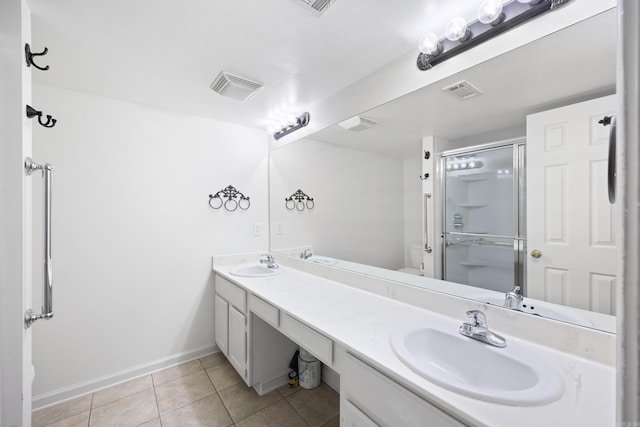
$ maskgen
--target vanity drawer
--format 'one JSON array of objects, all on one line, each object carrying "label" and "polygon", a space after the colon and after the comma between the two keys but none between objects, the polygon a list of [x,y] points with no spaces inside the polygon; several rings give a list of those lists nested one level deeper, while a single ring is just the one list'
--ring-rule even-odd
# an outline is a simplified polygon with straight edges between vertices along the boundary
[{"label": "vanity drawer", "polygon": [[249,300],[249,310],[256,314],[268,323],[277,328],[279,327],[279,309],[250,293]]},{"label": "vanity drawer", "polygon": [[341,404],[350,403],[357,408],[377,424],[383,426],[418,426],[441,427],[464,427],[465,425],[460,422],[398,383],[352,355],[347,353],[345,368],[341,377]]},{"label": "vanity drawer", "polygon": [[324,363],[330,365],[333,363],[333,341],[320,333],[283,312],[280,319],[280,330],[301,346],[310,352]]},{"label": "vanity drawer", "polygon": [[246,314],[246,291],[228,281],[221,276],[217,275],[215,279],[215,292],[228,302],[231,305],[235,307],[244,314]]}]

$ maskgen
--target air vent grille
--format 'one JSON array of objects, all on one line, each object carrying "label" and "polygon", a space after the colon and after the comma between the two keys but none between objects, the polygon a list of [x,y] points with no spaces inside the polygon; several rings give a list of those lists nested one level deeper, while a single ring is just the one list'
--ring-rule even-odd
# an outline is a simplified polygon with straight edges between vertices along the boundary
[{"label": "air vent grille", "polygon": [[326,12],[329,8],[337,0],[292,0],[292,1],[310,11],[316,15],[320,16]]},{"label": "air vent grille", "polygon": [[454,84],[444,88],[442,90],[447,92],[461,100],[466,100],[481,94],[482,92],[476,87],[467,81],[461,81]]},{"label": "air vent grille", "polygon": [[211,89],[223,96],[229,97],[237,100],[244,101],[256,93],[263,85],[263,84],[229,73],[221,71],[210,86]]}]

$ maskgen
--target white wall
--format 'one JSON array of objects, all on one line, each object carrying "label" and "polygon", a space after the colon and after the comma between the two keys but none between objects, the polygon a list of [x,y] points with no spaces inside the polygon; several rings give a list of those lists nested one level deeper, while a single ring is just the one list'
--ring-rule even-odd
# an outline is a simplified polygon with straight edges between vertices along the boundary
[{"label": "white wall", "polygon": [[[213,281],[211,267],[211,255],[267,250],[268,194],[267,136],[260,131],[115,100],[41,85],[34,85],[34,105],[59,120],[52,130],[34,126],[34,160],[54,164],[53,239],[55,318],[34,328],[35,400],[47,404],[47,396],[81,391],[169,358],[213,350]],[[252,206],[246,211],[229,212],[210,209],[207,196],[231,184],[250,198]],[[34,180],[34,212],[35,260],[41,259],[41,180]],[[34,278],[37,287],[41,279],[40,265],[36,260]],[[253,223],[262,224],[262,236],[253,236]]]},{"label": "white wall", "polygon": [[[306,139],[285,146],[271,152],[271,199],[272,249],[279,250],[311,244],[316,254],[392,269],[404,267],[403,190],[403,160],[332,145],[312,140]],[[285,198],[290,196],[299,189],[314,199],[315,207],[301,212],[286,210]],[[277,232],[278,224],[282,224],[282,235]]]}]

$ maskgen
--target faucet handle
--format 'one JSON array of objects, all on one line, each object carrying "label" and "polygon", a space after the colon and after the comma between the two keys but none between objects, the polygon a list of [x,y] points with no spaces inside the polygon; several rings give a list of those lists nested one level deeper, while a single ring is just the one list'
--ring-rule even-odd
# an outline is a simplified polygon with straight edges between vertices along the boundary
[{"label": "faucet handle", "polygon": [[477,310],[471,310],[466,312],[466,314],[471,320],[472,318],[472,326],[477,327],[486,327],[487,323],[485,314],[481,311]]},{"label": "faucet handle", "polygon": [[274,262],[274,259],[272,255],[264,253],[260,255],[260,262],[266,263],[269,262]]},{"label": "faucet handle", "polygon": [[519,293],[521,289],[521,287],[517,285],[515,286],[514,287],[510,292],[514,293],[519,294]]}]

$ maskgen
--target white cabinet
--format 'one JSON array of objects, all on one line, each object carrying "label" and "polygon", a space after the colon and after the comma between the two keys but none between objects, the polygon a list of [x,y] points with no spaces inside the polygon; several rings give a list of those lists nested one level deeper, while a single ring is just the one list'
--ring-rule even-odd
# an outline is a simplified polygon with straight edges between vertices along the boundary
[{"label": "white cabinet", "polygon": [[247,342],[248,327],[247,320],[247,295],[246,291],[217,274],[215,280],[215,323],[214,327],[215,341],[219,348],[246,383],[251,386],[250,373],[250,366],[248,365]]},{"label": "white cabinet", "polygon": [[463,427],[463,424],[385,375],[350,354],[347,354],[344,369],[341,376],[341,388],[340,392],[341,406],[341,426],[359,427],[382,426],[418,426],[441,427]]},{"label": "white cabinet", "polygon": [[232,306],[229,310],[229,325],[228,330],[229,334],[228,341],[228,359],[230,362],[244,379],[247,375],[247,327],[246,316],[235,308]]},{"label": "white cabinet", "polygon": [[214,308],[215,312],[214,321],[214,327],[215,341],[221,352],[228,357],[228,320],[229,316],[228,303],[217,294],[215,296],[215,303]]}]

